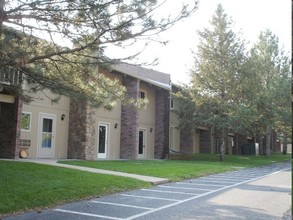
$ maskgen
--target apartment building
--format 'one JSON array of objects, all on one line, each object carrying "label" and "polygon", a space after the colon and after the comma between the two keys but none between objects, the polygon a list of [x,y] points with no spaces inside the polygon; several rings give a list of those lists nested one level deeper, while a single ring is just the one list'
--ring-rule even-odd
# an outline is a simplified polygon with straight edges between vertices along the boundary
[{"label": "apartment building", "polygon": [[42,91],[35,94],[32,102],[24,103],[8,91],[9,84],[7,80],[2,79],[1,84],[3,89],[0,93],[1,112],[0,117],[0,157],[17,158],[20,152],[25,152],[29,158],[52,158],[56,159],[65,158],[94,160],[99,159],[163,159],[167,157],[169,148],[169,96],[171,88],[170,75],[136,66],[123,63],[113,65],[109,71],[100,71],[107,77],[118,80],[126,88],[128,96],[132,98],[142,98],[148,100],[147,104],[141,109],[119,103],[111,111],[101,108],[95,108],[86,102],[76,101],[68,97],[62,96],[58,103],[52,103],[49,97],[56,95],[49,91]]}]

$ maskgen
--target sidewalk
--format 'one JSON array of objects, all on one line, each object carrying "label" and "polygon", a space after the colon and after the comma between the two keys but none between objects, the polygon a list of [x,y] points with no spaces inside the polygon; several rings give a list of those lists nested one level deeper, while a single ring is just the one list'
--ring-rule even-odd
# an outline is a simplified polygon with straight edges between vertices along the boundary
[{"label": "sidewalk", "polygon": [[119,176],[132,178],[137,179],[143,181],[152,183],[153,185],[157,185],[169,182],[169,180],[167,179],[155,177],[139,175],[135,174],[126,173],[115,171],[106,170],[93,168],[77,166],[66,164],[57,163],[57,160],[49,159],[16,159],[18,160],[13,160],[11,161],[28,162],[42,164],[60,167],[78,170],[101,174],[105,174]]}]

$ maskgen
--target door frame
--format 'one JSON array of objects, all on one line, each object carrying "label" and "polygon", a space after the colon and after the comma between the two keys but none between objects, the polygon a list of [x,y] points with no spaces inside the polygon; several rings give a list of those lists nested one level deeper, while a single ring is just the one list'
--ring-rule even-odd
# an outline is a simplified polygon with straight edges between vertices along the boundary
[{"label": "door frame", "polygon": [[[97,152],[96,156],[97,154],[97,159],[107,159],[108,157],[108,151],[110,140],[110,124],[105,122],[99,122],[97,128]],[[106,133],[105,148],[105,153],[99,153],[99,143],[100,129],[99,131],[100,126],[105,126],[106,130],[105,129]]]},{"label": "door frame", "polygon": [[[137,158],[140,159],[146,159],[147,151],[147,129],[145,128],[141,128],[140,126],[138,133],[138,137],[137,152]],[[143,133],[143,149],[142,147],[143,153],[141,154],[139,154],[139,148],[140,140],[140,136],[139,134],[141,130]]]},{"label": "door frame", "polygon": [[[39,115],[38,128],[37,147],[37,157],[40,158],[54,158],[55,152],[56,133],[56,118],[57,118],[55,114],[52,114],[40,112]],[[43,119],[52,119],[52,137],[51,148],[50,150],[46,150],[42,149],[41,144],[42,146],[42,141],[43,123]],[[43,153],[47,151],[47,153]]]}]

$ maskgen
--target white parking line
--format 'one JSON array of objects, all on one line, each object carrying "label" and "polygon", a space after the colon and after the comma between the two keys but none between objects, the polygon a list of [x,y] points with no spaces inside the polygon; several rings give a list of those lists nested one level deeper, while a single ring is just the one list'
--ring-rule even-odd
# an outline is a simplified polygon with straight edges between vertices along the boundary
[{"label": "white parking line", "polygon": [[[279,170],[270,172],[264,172],[261,174],[259,173],[256,177],[249,176],[245,173],[242,174],[242,178],[245,175],[246,179],[237,183],[228,182],[225,186],[205,183],[197,183],[198,179],[196,180],[191,180],[195,182],[179,182],[175,184],[181,184],[185,185],[196,186],[200,185],[209,187],[216,186],[219,188],[209,189],[200,189],[187,187],[183,187],[167,186],[159,185],[158,187],[174,189],[186,189],[208,191],[201,194],[185,193],[186,192],[167,191],[146,189],[141,189],[145,191],[150,191],[164,193],[171,193],[178,194],[193,195],[186,199],[179,200],[175,199],[171,199],[155,197],[143,196],[136,195],[130,194],[120,194],[121,196],[125,196],[137,198],[149,199],[170,201],[171,203],[157,208],[153,208],[137,206],[122,204],[118,203],[106,202],[95,200],[90,201],[90,202],[103,204],[108,205],[119,206],[140,209],[144,209],[145,211],[141,210],[142,212],[129,217],[124,218],[114,217],[103,215],[95,214],[84,212],[73,211],[64,209],[54,209],[54,211],[77,215],[114,220],[130,220],[148,215],[149,214],[159,211],[190,201],[230,188],[266,177],[284,171],[292,169],[290,168],[284,168]],[[207,179],[210,178],[212,179],[217,177],[207,177],[202,180],[208,182]]]},{"label": "white parking line", "polygon": [[94,201],[89,201],[93,203],[104,204],[116,206],[119,206],[126,207],[140,209],[151,210],[154,208],[150,208],[141,206],[136,206],[123,204],[117,203],[106,202],[93,200]]},{"label": "white parking line", "polygon": [[255,172],[250,172],[248,173],[244,173],[241,175],[250,176],[259,176],[259,173]]},{"label": "white parking line", "polygon": [[199,194],[191,193],[187,193],[175,191],[168,191],[158,190],[144,189],[140,189],[144,191],[156,192],[163,193],[174,194],[189,195],[197,195]]},{"label": "white parking line", "polygon": [[[210,179],[212,180],[208,179],[199,179],[196,181],[201,182],[207,183],[205,182],[209,183],[213,183],[224,184],[229,184],[230,182],[230,184],[234,182],[228,181],[222,181],[216,180]],[[240,181],[235,181],[238,182]]]},{"label": "white parking line", "polygon": [[229,181],[238,182],[242,180],[246,180],[248,178],[236,178],[230,177],[232,178],[226,177],[216,177],[210,176],[212,177],[205,177],[205,179],[212,180],[218,180],[218,179],[222,180],[226,181],[225,180]]},{"label": "white parking line", "polygon": [[107,219],[116,220],[122,220],[123,218],[112,217],[108,216],[93,214],[89,213],[79,212],[69,210],[59,209],[54,209],[54,211],[62,212],[67,213],[79,215],[94,217]]},{"label": "white parking line", "polygon": [[[254,178],[260,176],[260,174],[258,175],[252,175],[254,176],[244,174],[242,175],[236,176],[232,176],[230,177],[236,179],[240,181],[244,181],[248,179]],[[265,175],[267,174],[262,174]],[[220,178],[222,178],[221,176]]]},{"label": "white parking line", "polygon": [[129,217],[127,220],[131,220],[140,217],[145,216],[149,214],[154,213],[158,211],[163,210],[167,208],[175,206],[186,202],[200,198],[205,196],[211,194],[227,189],[240,185],[250,182],[260,179],[264,177],[270,176],[277,173],[287,170],[290,170],[290,168],[286,168],[278,171],[273,172],[268,174],[259,176],[255,178],[254,178],[244,181],[227,186],[221,187],[223,188],[216,189],[212,191],[201,194],[190,198],[166,205],[152,210]]},{"label": "white parking line", "polygon": [[167,188],[182,189],[192,190],[207,191],[212,191],[208,189],[196,188],[182,187],[169,186],[159,185],[158,185],[158,187]]},{"label": "white parking line", "polygon": [[192,185],[197,186],[195,185],[204,186],[215,186],[220,187],[221,185],[212,184],[204,183],[206,184],[200,183],[194,183],[196,182],[189,183],[181,182],[176,184]]},{"label": "white parking line", "polygon": [[180,200],[172,199],[168,199],[164,198],[154,197],[143,196],[135,195],[125,194],[121,194],[119,195],[125,196],[139,198],[151,199],[158,200],[172,201],[175,202],[182,201]]},{"label": "white parking line", "polygon": [[259,176],[259,174],[257,175],[249,175],[245,173],[241,174],[234,174],[232,175],[230,174],[227,176],[227,174],[223,175],[225,174],[221,175],[218,176],[220,177],[228,177],[229,179],[229,177],[234,178],[244,179],[243,178],[244,175],[246,177],[244,178],[256,177],[254,176]]}]

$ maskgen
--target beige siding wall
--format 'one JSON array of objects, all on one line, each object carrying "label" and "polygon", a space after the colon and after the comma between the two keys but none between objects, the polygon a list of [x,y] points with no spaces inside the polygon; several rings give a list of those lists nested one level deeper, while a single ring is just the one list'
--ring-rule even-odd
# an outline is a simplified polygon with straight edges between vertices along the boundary
[{"label": "beige siding wall", "polygon": [[[41,113],[50,115],[55,117],[55,123],[56,129],[55,140],[54,155],[53,157],[58,159],[61,158],[67,158],[67,148],[68,134],[69,102],[69,98],[62,96],[58,103],[52,104],[50,99],[46,95],[53,97],[55,96],[50,92],[46,91],[45,94],[41,92],[37,93],[34,97],[34,101],[23,105],[23,112],[31,113],[31,127],[29,131],[21,130],[21,139],[31,140],[31,146],[27,148],[20,148],[22,149],[26,149],[29,155],[29,158],[39,158],[39,146],[38,146],[40,123],[40,115]],[[65,118],[62,122],[61,117],[62,114],[65,114]]]},{"label": "beige siding wall", "polygon": [[141,82],[140,85],[140,91],[144,92],[148,101],[148,102],[145,107],[139,110],[139,117],[138,121],[139,129],[145,129],[145,139],[146,137],[145,144],[145,158],[148,159],[153,159],[154,157],[154,147],[155,139],[154,141],[155,130],[154,132],[155,124],[155,88],[146,84]]},{"label": "beige siding wall", "polygon": [[171,150],[179,152],[180,150],[180,130],[176,128],[178,124],[171,124],[170,129],[170,139],[169,144],[170,142],[170,148]]},{"label": "beige siding wall", "polygon": [[[107,152],[106,159],[119,159],[120,157],[120,134],[121,132],[120,128],[121,124],[121,104],[119,101],[112,110],[107,110],[103,108],[96,109],[96,122],[95,126],[96,130],[95,139],[95,158],[98,159],[98,152],[99,136],[99,132],[98,127],[100,123],[108,125],[108,139]],[[121,76],[104,71],[103,70],[103,74],[108,77],[112,79],[116,79],[120,81],[121,83]],[[117,128],[115,128],[115,124],[117,124]]]},{"label": "beige siding wall", "polygon": [[[110,111],[103,109],[97,109],[96,112],[96,122],[95,129],[96,127],[95,150],[96,150],[95,154],[97,159],[99,159],[98,156],[98,152],[99,132],[98,127],[100,123],[108,125],[108,136],[107,155],[107,159],[119,159],[120,155],[120,135],[121,109],[121,105],[119,104],[111,111]],[[117,128],[114,127],[117,122]]]},{"label": "beige siding wall", "polygon": [[[56,127],[54,153],[53,158],[57,159],[62,158],[67,158],[68,140],[69,118],[70,98],[62,96],[59,102],[52,104],[50,99],[46,96],[53,97],[55,96],[50,92],[38,92],[35,96],[33,101],[23,106],[23,112],[31,113],[31,127],[30,131],[21,131],[21,139],[31,140],[31,146],[25,148],[29,154],[29,158],[39,158],[39,147],[38,147],[40,123],[40,114],[47,114],[55,118],[55,129]],[[108,142],[106,159],[120,159],[120,145],[121,123],[121,103],[118,103],[111,111],[100,108],[95,110],[95,159],[98,159],[99,126],[101,123],[108,126]],[[141,81],[140,84],[140,90],[145,92],[148,102],[145,108],[140,109],[139,112],[138,127],[145,130],[145,145],[146,143],[145,152],[145,159],[154,159],[155,131],[155,100],[156,102],[155,86],[150,85]],[[123,75],[114,74],[103,71],[104,75],[112,79],[118,79],[121,83]],[[175,135],[173,139],[176,147],[179,148],[180,134],[179,129],[174,129]],[[61,121],[61,115],[65,113],[65,119]],[[115,123],[118,126],[115,128]]]},{"label": "beige siding wall", "polygon": [[170,138],[169,144],[170,142],[170,149],[175,151],[180,152],[180,134],[179,123],[178,116],[172,110],[172,109],[176,109],[176,102],[177,101],[173,100],[173,106],[171,106],[171,100],[170,103]]}]

